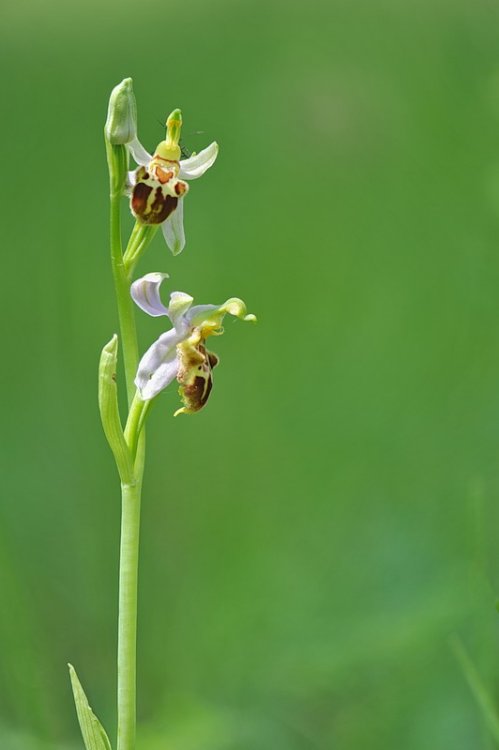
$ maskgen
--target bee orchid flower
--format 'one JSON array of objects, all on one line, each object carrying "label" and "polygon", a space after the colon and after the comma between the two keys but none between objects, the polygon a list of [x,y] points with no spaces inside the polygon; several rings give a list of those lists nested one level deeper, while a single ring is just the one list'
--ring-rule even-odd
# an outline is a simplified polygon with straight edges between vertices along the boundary
[{"label": "bee orchid flower", "polygon": [[181,159],[180,134],[182,122],[181,111],[177,108],[168,117],[166,125],[166,139],[159,143],[153,155],[146,151],[136,136],[126,145],[139,168],[128,174],[128,189],[131,199],[130,204],[132,213],[138,221],[147,224],[161,224],[166,243],[174,255],[180,253],[186,244],[183,223],[183,202],[189,188],[187,181],[199,178],[212,166],[218,156],[218,145],[215,141],[199,153],[193,155],[186,159]]},{"label": "bee orchid flower", "polygon": [[168,275],[163,273],[148,273],[131,285],[131,295],[136,304],[144,311],[153,317],[164,316],[169,318],[173,328],[160,335],[140,360],[135,383],[143,401],[151,400],[177,378],[179,385],[179,393],[184,404],[174,415],[195,413],[205,406],[211,391],[213,382],[213,369],[219,362],[218,357],[206,348],[206,338],[223,334],[222,323],[225,315],[230,314],[244,321],[256,321],[255,315],[247,314],[245,304],[239,298],[231,298],[221,305],[202,305],[192,306],[193,298],[182,292],[171,292],[168,308],[162,303],[160,295],[161,284]]}]

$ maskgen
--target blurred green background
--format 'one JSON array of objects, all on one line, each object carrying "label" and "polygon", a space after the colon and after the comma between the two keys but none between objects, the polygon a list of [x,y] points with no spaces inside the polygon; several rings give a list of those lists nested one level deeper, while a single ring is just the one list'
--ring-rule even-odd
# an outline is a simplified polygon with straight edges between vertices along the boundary
[{"label": "blurred green background", "polygon": [[[458,633],[499,705],[499,432],[499,7],[489,0],[310,0],[219,0],[79,2],[19,0],[2,9],[0,56],[2,60],[3,358],[4,363],[0,559],[0,747],[4,750],[81,749],[65,662],[74,662],[95,710],[113,737],[115,673],[119,495],[112,459],[101,432],[96,403],[96,368],[100,349],[117,327],[107,245],[107,180],[102,132],[110,89],[125,76],[134,77],[141,139],[151,150],[162,137],[164,116],[177,105],[184,111],[184,142],[194,151],[217,139],[222,149],[216,167],[192,187],[186,206],[187,251],[174,260],[158,236],[138,271],[168,271],[172,285],[207,303],[241,295],[260,320],[258,327],[230,324],[215,348],[222,358],[209,407],[197,417],[171,419],[178,402],[175,386],[163,394],[151,417],[142,532],[139,659],[139,750],[396,750],[492,748],[491,740],[448,641]],[[165,324],[140,315],[141,346],[146,349]]]}]

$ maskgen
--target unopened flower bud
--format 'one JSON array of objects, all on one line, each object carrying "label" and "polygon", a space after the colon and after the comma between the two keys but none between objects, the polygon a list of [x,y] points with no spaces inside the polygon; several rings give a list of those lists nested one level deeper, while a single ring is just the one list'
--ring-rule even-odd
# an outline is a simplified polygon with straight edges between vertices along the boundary
[{"label": "unopened flower bud", "polygon": [[117,354],[118,346],[118,339],[116,335],[105,345],[102,351],[99,366],[99,385],[98,390],[99,408],[104,432],[115,458],[118,470],[122,481],[126,483],[133,481],[133,461],[124,436],[119,414],[116,375]]},{"label": "unopened flower bud", "polygon": [[124,145],[129,143],[135,139],[137,134],[137,114],[135,97],[133,91],[133,84],[131,78],[126,78],[112,90],[109,101],[108,112],[105,127],[105,136],[107,141],[112,145]]}]

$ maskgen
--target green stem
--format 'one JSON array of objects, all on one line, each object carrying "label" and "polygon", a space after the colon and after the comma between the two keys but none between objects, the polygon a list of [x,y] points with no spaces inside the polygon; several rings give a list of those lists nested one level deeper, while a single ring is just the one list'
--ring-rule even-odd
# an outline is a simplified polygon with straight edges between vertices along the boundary
[{"label": "green stem", "polygon": [[151,402],[142,400],[137,391],[129,410],[127,422],[125,427],[124,436],[130,452],[134,460],[137,452],[137,446]]},{"label": "green stem", "polygon": [[[111,259],[119,319],[121,344],[124,364],[129,412],[124,438],[133,464],[133,475],[130,482],[122,481],[122,514],[119,585],[118,644],[118,684],[117,688],[118,730],[117,750],[135,750],[136,718],[136,656],[138,571],[141,493],[145,459],[145,433],[142,427],[150,404],[134,397],[136,392],[134,382],[139,359],[133,301],[130,294],[131,279],[134,268],[157,230],[157,226],[149,227],[136,223],[124,255],[121,234],[121,210],[122,184],[127,164],[126,149],[108,145],[108,161],[110,169],[110,237]],[[118,458],[123,452],[113,431],[113,446],[120,448]],[[119,425],[119,415],[114,413],[115,425]],[[122,473],[122,480],[130,476]]]},{"label": "green stem", "polygon": [[121,342],[123,354],[127,392],[129,406],[131,405],[135,391],[134,380],[138,363],[138,348],[133,303],[130,293],[130,280],[125,267],[122,249],[120,211],[121,193],[112,193],[110,199],[110,221],[111,257],[120,326]]},{"label": "green stem", "polygon": [[[136,720],[136,654],[138,575],[141,492],[144,465],[145,438],[142,432],[140,443],[140,460],[134,465],[134,482],[122,483],[122,509],[119,586],[118,641],[117,719],[118,729],[117,750],[135,750]],[[110,225],[111,259],[118,311],[128,402],[130,408],[135,394],[134,380],[138,362],[138,347],[133,305],[130,293],[130,278],[124,263],[121,235],[121,192],[111,191],[110,204]],[[136,437],[132,436],[132,442],[136,442]]]},{"label": "green stem", "polygon": [[134,750],[136,731],[136,648],[137,626],[137,597],[141,494],[141,480],[133,484],[122,484],[122,512],[120,558],[119,591],[118,658],[118,729],[117,750]]},{"label": "green stem", "polygon": [[158,229],[158,225],[147,225],[136,222],[123,257],[123,262],[126,274],[130,279],[137,264],[146,249],[156,233]]}]

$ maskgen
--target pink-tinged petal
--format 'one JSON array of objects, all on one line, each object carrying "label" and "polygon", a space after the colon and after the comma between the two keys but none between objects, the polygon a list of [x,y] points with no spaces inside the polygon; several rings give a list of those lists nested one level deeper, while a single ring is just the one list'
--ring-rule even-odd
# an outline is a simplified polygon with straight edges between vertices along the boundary
[{"label": "pink-tinged petal", "polygon": [[143,400],[150,400],[165,388],[176,378],[178,366],[176,347],[182,337],[173,329],[172,329],[159,337],[146,352],[139,363],[135,383]]},{"label": "pink-tinged petal", "polygon": [[148,382],[142,389],[140,389],[141,398],[145,401],[152,399],[173,382],[176,378],[178,370],[178,360],[176,356],[175,359],[171,361],[163,363],[158,368]]},{"label": "pink-tinged petal", "polygon": [[166,242],[173,255],[177,255],[185,248],[185,239],[183,215],[183,207],[184,199],[180,197],[176,208],[162,224],[162,230]]},{"label": "pink-tinged petal", "polygon": [[149,273],[132,283],[131,288],[131,295],[135,303],[144,311],[153,317],[168,316],[168,309],[163,305],[160,295],[160,288],[164,279],[169,277],[166,273],[153,272]]},{"label": "pink-tinged petal", "polygon": [[190,180],[199,178],[212,166],[216,159],[218,154],[218,144],[214,142],[194,156],[180,161],[180,167],[179,178]]},{"label": "pink-tinged petal", "polygon": [[136,136],[132,141],[127,144],[127,146],[133,158],[138,165],[147,167],[151,161],[152,157],[144,148]]}]

